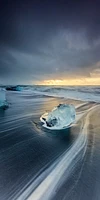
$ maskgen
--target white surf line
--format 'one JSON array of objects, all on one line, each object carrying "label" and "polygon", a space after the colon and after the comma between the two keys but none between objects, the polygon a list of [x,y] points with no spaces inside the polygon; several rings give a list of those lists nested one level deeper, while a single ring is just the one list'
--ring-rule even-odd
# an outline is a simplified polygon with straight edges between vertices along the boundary
[{"label": "white surf line", "polygon": [[82,103],[75,106],[75,109],[80,108],[80,107],[85,105],[89,102],[84,102],[86,103]]},{"label": "white surf line", "polygon": [[[82,131],[79,135],[79,136],[76,141],[72,147],[62,158],[59,162],[58,164],[52,171],[42,182],[35,190],[30,196],[28,199],[29,200],[41,200],[43,199],[48,200],[52,198],[55,193],[56,190],[59,186],[60,181],[61,183],[61,179],[65,172],[66,172],[66,177],[68,177],[69,173],[68,169],[73,168],[74,163],[78,155],[80,155],[81,157],[83,157],[85,153],[87,144],[87,131],[88,123],[89,113],[86,118],[86,122]],[[80,154],[81,152],[83,153],[81,155]],[[83,152],[81,151],[83,150]]]},{"label": "white surf line", "polygon": [[15,199],[20,200],[27,199],[27,198],[33,190],[39,186],[44,179],[45,181],[45,179],[48,175],[49,174],[50,174],[57,165],[62,159],[66,154],[72,147],[71,145],[67,150],[68,151],[66,151],[62,154],[60,155],[58,159],[57,158],[55,162],[54,160],[54,163],[44,171],[43,170],[42,174],[39,175],[34,181],[30,180],[30,184],[29,182],[21,192],[20,190],[20,195],[17,196],[20,196],[15,198]]},{"label": "white surf line", "polygon": [[[42,187],[41,185],[52,172],[53,171],[55,170],[56,171],[57,164],[61,163],[62,162],[62,158],[64,158],[68,152],[69,150],[70,152],[73,147],[71,146],[68,150],[67,148],[67,152],[64,152],[53,164],[39,175],[34,181],[30,180],[30,184],[29,182],[22,191],[21,190],[19,195],[17,194],[15,195],[15,199],[19,200],[23,200],[28,198],[29,200],[35,200],[40,199],[40,200],[44,199],[46,200],[45,198],[41,198],[41,196],[39,197],[34,196],[35,195],[36,195],[36,191],[37,191],[39,187],[42,192]],[[74,160],[72,160],[73,158],[70,160],[74,161],[73,165],[69,164],[69,166],[69,167],[66,167],[68,166],[67,162],[69,161],[66,159],[66,165],[65,164],[67,173],[68,174],[70,175],[71,171],[70,173],[69,168],[70,166],[70,170],[71,169],[74,167],[75,161],[77,164],[77,157],[79,156],[76,156]],[[87,140],[87,136],[85,136],[85,140],[83,139],[82,139],[83,142],[84,140],[83,149],[83,155],[79,154],[81,156],[79,157],[84,157],[84,156],[86,149]],[[72,151],[72,154],[74,154],[74,148]],[[46,188],[45,187],[45,191],[42,194],[45,194]],[[78,139],[77,144],[79,140],[81,140],[81,139],[82,138]],[[84,132],[86,133],[85,130],[85,126],[84,128]],[[84,149],[84,145],[85,143],[85,147]],[[31,192],[32,194],[30,196],[30,194]],[[82,134],[81,132],[79,135]],[[62,167],[61,171],[63,169]],[[35,191],[34,188],[35,189],[36,187],[36,189]],[[34,190],[34,192],[33,193],[32,192]],[[58,173],[57,176],[59,175]],[[52,190],[51,192],[53,193]],[[56,179],[55,177],[54,179]],[[82,137],[83,138],[83,135]],[[81,147],[81,144],[80,145]],[[57,185],[56,186],[57,188]],[[34,194],[33,196],[33,194],[34,193]],[[29,198],[28,197],[29,195]],[[13,198],[14,200],[14,197]]]},{"label": "white surf line", "polygon": [[[34,177],[34,181],[33,182],[31,178],[30,182],[26,183],[28,184],[24,186],[26,187],[24,188],[20,191],[20,195],[17,196],[20,196],[15,198],[15,199],[20,200],[26,199],[34,189],[38,187],[38,185],[49,175],[47,174],[51,174],[50,173],[59,162],[62,158],[63,156],[63,154],[64,156],[66,152],[62,153],[59,157],[58,155],[58,160],[57,158],[55,162],[54,160],[54,163],[49,167],[47,167],[50,163],[47,164],[47,166],[45,166],[41,169],[43,172],[39,175],[38,172],[36,176],[37,178]],[[68,151],[71,147],[70,147],[66,150]],[[43,168],[46,168],[44,171],[43,170]]]},{"label": "white surf line", "polygon": [[84,116],[99,106],[100,105],[95,105],[90,108],[84,111],[77,112],[76,115],[75,123],[76,123]]}]

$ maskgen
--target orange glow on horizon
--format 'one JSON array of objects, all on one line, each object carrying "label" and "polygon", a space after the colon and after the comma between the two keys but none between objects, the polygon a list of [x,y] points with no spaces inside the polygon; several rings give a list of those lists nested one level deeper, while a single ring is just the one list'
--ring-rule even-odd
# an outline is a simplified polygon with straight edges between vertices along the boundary
[{"label": "orange glow on horizon", "polygon": [[100,85],[100,78],[95,78],[92,77],[88,78],[76,78],[64,79],[60,80],[62,79],[58,79],[52,80],[54,79],[49,80],[45,80],[38,82],[37,81],[37,85]]}]

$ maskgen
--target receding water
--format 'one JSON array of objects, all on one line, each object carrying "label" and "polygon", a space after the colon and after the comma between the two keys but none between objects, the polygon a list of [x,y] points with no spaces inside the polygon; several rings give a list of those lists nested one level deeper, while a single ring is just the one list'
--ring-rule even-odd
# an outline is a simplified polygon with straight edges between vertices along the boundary
[{"label": "receding water", "polygon": [[[26,199],[41,200],[45,200],[49,199],[56,200],[100,200],[100,129],[100,125],[99,121],[100,117],[100,108],[99,103],[88,103],[72,100],[66,100],[63,98],[56,98],[27,92],[17,92],[9,91],[7,94],[7,99],[9,103],[9,109],[0,111],[0,200],[15,200],[17,199],[22,200]],[[54,131],[46,130],[42,125],[39,119],[41,115],[47,111],[50,111],[52,108],[60,103],[66,103],[66,102],[74,104],[77,108],[77,115],[82,113],[83,116],[73,127],[66,130]]]}]

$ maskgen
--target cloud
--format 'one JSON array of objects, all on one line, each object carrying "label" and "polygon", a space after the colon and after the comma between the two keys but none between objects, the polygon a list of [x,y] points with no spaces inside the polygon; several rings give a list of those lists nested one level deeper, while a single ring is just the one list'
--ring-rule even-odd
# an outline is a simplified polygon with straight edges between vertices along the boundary
[{"label": "cloud", "polygon": [[97,63],[99,63],[100,55],[99,57],[100,47],[100,23],[99,25],[100,17],[99,11],[100,9],[100,2],[97,0],[89,2],[89,0],[85,1],[64,0],[60,1],[47,1],[45,0],[42,2],[38,0],[33,2],[25,0],[19,1],[20,0],[14,1],[10,0],[8,4],[2,3],[0,9],[0,23],[1,27],[0,38],[0,83],[11,84],[26,83],[33,83],[37,80],[41,81],[48,78],[52,80],[53,79],[63,79],[71,77],[77,78],[86,77],[91,77],[95,73],[96,75],[96,69],[98,69]]}]

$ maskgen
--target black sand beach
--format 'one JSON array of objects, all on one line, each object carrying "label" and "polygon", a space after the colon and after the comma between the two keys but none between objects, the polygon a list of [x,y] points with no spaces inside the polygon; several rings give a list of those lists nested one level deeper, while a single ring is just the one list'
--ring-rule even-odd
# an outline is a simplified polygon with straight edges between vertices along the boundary
[{"label": "black sand beach", "polygon": [[[99,171],[100,161],[99,155],[100,151],[99,147],[100,137],[100,125],[99,121],[100,115],[100,106],[96,103],[91,103],[74,100],[66,100],[63,98],[57,98],[38,95],[34,95],[26,93],[7,91],[7,99],[9,103],[9,109],[0,111],[0,200],[14,200],[18,199],[23,200],[28,198],[35,200],[39,199],[44,200],[48,199],[59,200],[91,200],[100,200],[100,175]],[[73,127],[63,131],[50,131],[43,128],[39,118],[46,111],[50,111],[55,106],[60,103],[71,103],[77,106],[76,112],[84,115]],[[47,177],[50,176],[51,183],[47,186]],[[42,192],[37,194],[40,186]],[[57,170],[62,173],[57,175]],[[53,182],[52,175],[55,179],[55,183]],[[61,179],[57,179],[58,175]],[[64,168],[60,166],[61,164]],[[44,184],[46,184],[44,189]],[[54,173],[54,176],[51,174]]]}]

